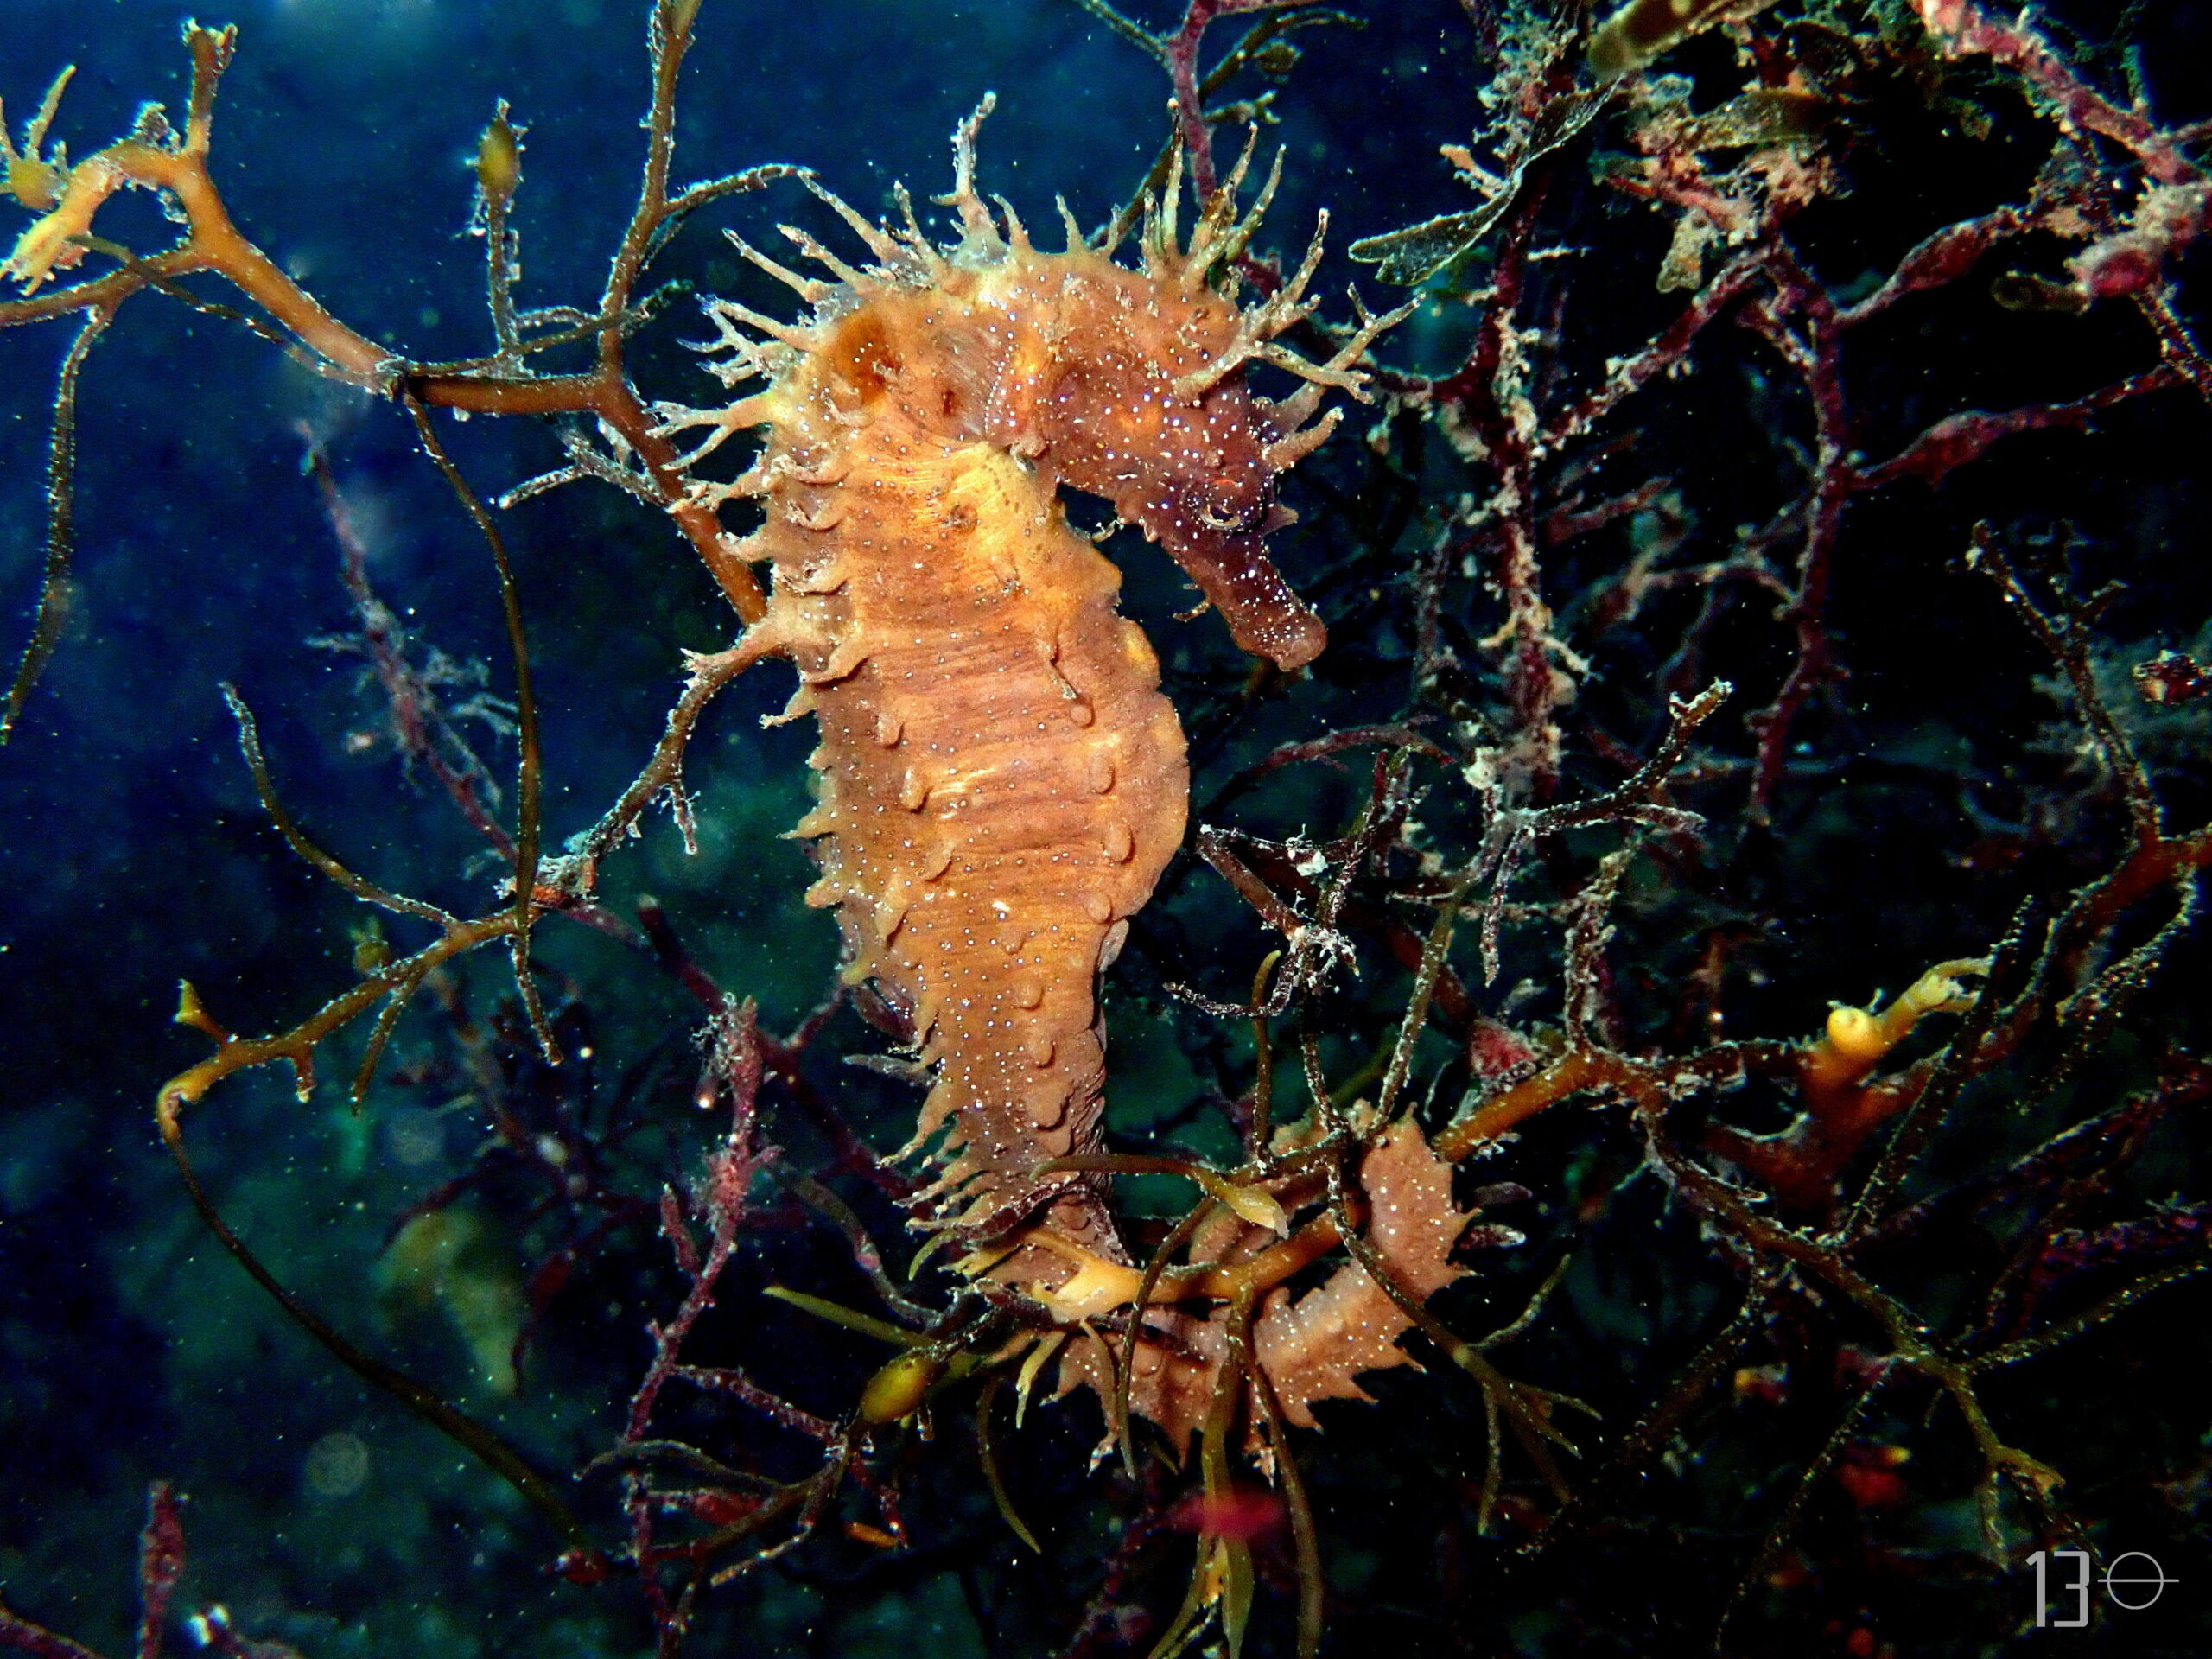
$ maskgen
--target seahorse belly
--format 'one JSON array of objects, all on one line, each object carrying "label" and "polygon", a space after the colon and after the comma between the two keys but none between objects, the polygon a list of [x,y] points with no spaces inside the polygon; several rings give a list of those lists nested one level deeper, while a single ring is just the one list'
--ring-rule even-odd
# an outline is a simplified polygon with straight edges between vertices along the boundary
[{"label": "seahorse belly", "polygon": [[[1097,1147],[1104,1070],[1096,977],[1182,838],[1187,790],[1184,738],[1144,634],[1114,609],[1121,575],[1088,541],[1068,531],[1047,486],[1020,460],[988,442],[950,444],[887,405],[863,425],[801,428],[795,445],[772,437],[767,461],[802,450],[796,473],[841,481],[779,494],[764,537],[776,563],[775,599],[763,628],[787,637],[820,728],[820,804],[800,830],[819,838],[823,874],[809,899],[839,907],[854,980],[867,976],[911,1016],[925,1058],[938,1069],[917,1139],[944,1130],[938,1211],[978,1238],[1021,1222],[1039,1189],[1030,1170],[1046,1160]],[[1053,1232],[1116,1260],[1121,1248],[1095,1188],[1062,1176],[1048,1222]]]}]

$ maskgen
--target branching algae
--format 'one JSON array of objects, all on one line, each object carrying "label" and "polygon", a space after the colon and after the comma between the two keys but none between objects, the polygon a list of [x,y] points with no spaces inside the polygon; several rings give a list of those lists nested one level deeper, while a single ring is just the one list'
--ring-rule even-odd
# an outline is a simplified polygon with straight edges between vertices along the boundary
[{"label": "branching algae", "polygon": [[[1468,7],[1480,124],[1468,142],[1429,134],[1474,205],[1401,228],[1377,223],[1349,245],[1410,302],[1334,324],[1314,291],[1328,242],[1291,263],[1262,247],[1285,158],[1255,165],[1302,51],[1352,64],[1359,21],[1311,4],[1196,0],[1156,34],[1101,0],[1083,9],[1166,71],[1173,93],[1158,164],[1101,231],[1061,204],[1058,251],[1034,243],[1016,207],[979,184],[984,104],[955,136],[949,238],[901,190],[880,215],[800,168],[766,165],[684,185],[673,172],[677,86],[699,0],[655,0],[638,206],[591,305],[521,308],[521,135],[502,105],[475,158],[490,348],[460,361],[416,361],[351,327],[236,227],[213,167],[234,29],[191,26],[182,124],[149,105],[125,137],[71,159],[65,71],[6,149],[8,193],[29,213],[0,324],[67,321],[48,461],[45,595],[10,696],[12,728],[60,639],[73,551],[81,370],[129,303],[178,300],[393,406],[482,536],[512,656],[512,700],[471,707],[512,728],[512,805],[461,733],[451,664],[426,663],[370,581],[341,488],[317,451],[356,629],[394,744],[451,800],[499,871],[491,901],[467,915],[379,884],[327,853],[282,801],[251,714],[228,692],[257,793],[298,856],[409,940],[365,932],[353,979],[296,1025],[236,1034],[188,983],[176,1014],[213,1052],[159,1089],[156,1118],[194,1205],[238,1262],[322,1344],[508,1480],[557,1533],[559,1575],[581,1586],[627,1581],[664,1653],[773,1575],[799,1585],[846,1551],[865,1573],[955,1559],[980,1643],[1006,1651],[1236,1653],[1383,1640],[1399,1602],[1419,1602],[1438,1650],[1580,1651],[1567,1631],[1665,1621],[1672,1641],[1873,1653],[1927,1615],[1915,1573],[1941,1573],[1946,1643],[2007,1624],[1996,1574],[2037,1548],[2126,1548],[2094,1495],[2070,1503],[2069,1441],[2000,1376],[2073,1362],[2205,1264],[2202,1020],[2162,1001],[2159,970],[2186,949],[2211,830],[2201,639],[2127,660],[2101,629],[2115,587],[2080,596],[2006,454],[2139,418],[2203,435],[2212,373],[2180,277],[2212,212],[2198,127],[2163,124],[2063,50],[2054,26],[2001,21],[1967,3]],[[518,1213],[531,1280],[455,1281],[454,1316],[503,1392],[530,1344],[553,1344],[581,1274],[655,1290],[646,1351],[607,1444],[561,1474],[300,1297],[228,1220],[186,1148],[218,1084],[261,1066],[289,1067],[302,1101],[342,1047],[356,1105],[429,1084],[446,1063],[471,1078],[488,1134],[467,1165],[397,1221],[393,1262],[453,1238],[479,1249],[505,1180],[538,1195]],[[541,724],[505,509],[551,490],[611,484],[666,515],[736,614],[726,649],[692,655],[663,737],[594,823],[549,842]],[[798,674],[774,724],[811,719],[817,801],[801,823],[843,966],[827,1002],[788,1038],[717,980],[656,900],[619,909],[601,893],[651,807],[665,800],[688,845],[687,747],[718,694],[768,658]],[[657,1169],[630,1148],[653,1096],[601,1110],[568,1082],[597,1041],[575,988],[537,959],[544,930],[576,923],[634,948],[698,1001],[706,1022],[684,1093],[724,1116]],[[783,229],[803,270],[732,236],[741,257],[797,296],[803,315],[709,297],[699,361],[728,395],[641,390],[636,345],[676,296],[646,288],[693,217],[774,187],[811,193],[843,241]],[[1994,411],[1935,400],[1884,367],[1915,307],[1955,302],[1986,329],[2101,327],[2118,363]],[[1866,607],[1898,499],[1951,540],[1976,639],[1916,681]],[[1903,153],[2003,141],[2037,163],[2011,189],[1908,232],[1834,251],[1847,189],[1885,188]],[[1163,674],[1163,641],[1117,608],[1121,571],[1101,545],[1151,541],[1173,557],[1243,655]],[[779,1302],[888,1346],[858,1387],[771,1389],[739,1361],[741,1332]],[[445,422],[457,416],[555,418],[563,459],[488,504],[461,473]],[[1201,1099],[1182,1122],[1109,1070],[1106,1039],[1141,1000],[1176,1034]],[[2048,736],[1980,774],[1910,751],[1914,722],[2062,706]],[[184,1535],[167,1487],[149,1522],[141,1653],[158,1652]],[[122,192],[150,191],[183,225],[175,245],[141,255],[107,238],[102,216]],[[1898,871],[1899,825],[1929,815],[1955,849],[1941,882]],[[795,1225],[828,1228],[842,1277],[795,1277],[772,1242]],[[1888,713],[1855,715],[1841,690],[1853,660],[1920,688]],[[511,1000],[487,1022],[467,1012],[477,951],[505,954]],[[2157,1467],[2099,1470],[2200,1491],[2209,1477],[2163,1440]],[[1173,1185],[1185,1207],[1162,1217],[1116,1201],[1125,1177]],[[83,1650],[1,1609],[0,1641],[35,1653]],[[1840,845],[1888,849],[1823,910]],[[892,1147],[867,1091],[925,1091]],[[1042,1411],[1097,1450],[1087,1471],[1043,1446]],[[1813,1013],[1853,972],[1907,988]],[[196,1616],[203,1643],[255,1651],[217,1609]],[[1640,1297],[1610,1281],[1648,1256],[1663,1290]],[[919,1250],[887,1262],[886,1227],[903,1218]],[[1009,1533],[1040,1560],[988,1567]],[[1209,68],[1209,29],[1249,15]],[[1104,1498],[1111,1534],[1063,1516]],[[1869,894],[1915,919],[1869,929]],[[1440,1355],[1465,1376],[1397,1378]]]}]

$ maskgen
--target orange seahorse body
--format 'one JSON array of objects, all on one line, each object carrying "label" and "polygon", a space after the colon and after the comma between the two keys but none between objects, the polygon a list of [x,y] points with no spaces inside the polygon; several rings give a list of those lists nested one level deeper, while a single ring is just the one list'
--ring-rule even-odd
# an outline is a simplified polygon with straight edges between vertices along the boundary
[{"label": "orange seahorse body", "polygon": [[[947,1128],[947,1165],[935,1196],[976,1237],[1002,1232],[1037,1201],[1032,1166],[1096,1146],[1104,1062],[1094,998],[1096,976],[1182,839],[1188,787],[1182,733],[1142,632],[1116,612],[1119,571],[1064,521],[1055,498],[1052,446],[1027,461],[1014,448],[1036,431],[1038,406],[1065,407],[1045,337],[1101,327],[1082,312],[1126,299],[1125,271],[1080,253],[948,271],[925,289],[885,286],[819,326],[820,340],[766,394],[772,431],[761,465],[782,475],[753,550],[774,561],[774,600],[760,628],[802,671],[801,709],[818,719],[820,803],[798,828],[818,842],[823,873],[809,900],[839,906],[854,980],[868,975],[909,1020],[938,1075],[917,1133]],[[1077,1183],[1052,1201],[1051,1230],[1101,1253],[1119,1249],[1095,1192]]]},{"label": "orange seahorse body", "polygon": [[[1319,247],[1274,296],[1246,311],[1207,281],[1239,256],[1274,187],[1239,220],[1234,175],[1179,247],[1172,206],[1147,214],[1141,269],[1121,266],[1070,227],[1065,252],[1037,251],[1008,207],[1004,227],[972,189],[972,121],[957,143],[961,242],[942,251],[913,226],[889,234],[820,190],[876,256],[855,270],[798,232],[785,232],[839,280],[815,283],[744,249],[813,303],[806,325],[785,325],[724,302],[713,308],[735,358],[725,378],[766,377],[769,388],[718,412],[675,411],[671,428],[712,427],[701,454],[738,429],[768,428],[760,456],[737,481],[702,490],[761,499],[767,518],[741,551],[772,566],[772,598],[741,649],[792,660],[802,683],[785,717],[816,716],[820,800],[797,832],[816,840],[823,873],[808,899],[839,908],[851,982],[868,977],[906,1018],[935,1076],[913,1144],[936,1143],[942,1170],[916,1203],[920,1218],[980,1248],[970,1265],[1071,1313],[1102,1311],[1054,1300],[1089,1263],[1128,1262],[1096,1176],[1035,1173],[1049,1160],[1100,1149],[1104,1059],[1096,982],[1184,836],[1188,792],[1184,737],[1143,632],[1116,611],[1120,572],[1063,518],[1060,484],[1103,496],[1184,564],[1245,648],[1294,668],[1319,653],[1325,631],[1267,561],[1262,537],[1291,516],[1274,504],[1274,477],[1326,437],[1336,411],[1307,426],[1325,385],[1349,385],[1376,318],[1326,365],[1306,365],[1268,341],[1313,308],[1300,299]],[[1248,391],[1242,365],[1256,355],[1303,373],[1309,384],[1276,404]]]},{"label": "orange seahorse body", "polygon": [[[1144,270],[1127,269],[1073,236],[1065,252],[1039,252],[1008,212],[1006,235],[969,186],[971,129],[963,130],[959,200],[968,234],[947,253],[915,232],[897,238],[847,212],[879,263],[856,270],[798,238],[842,278],[835,286],[791,278],[817,308],[810,326],[797,329],[725,307],[777,343],[731,340],[772,386],[711,419],[721,431],[766,424],[764,451],[733,492],[760,496],[768,516],[743,551],[773,566],[772,600],[746,649],[791,658],[803,678],[790,711],[817,715],[821,802],[798,832],[819,840],[823,874],[809,899],[838,906],[849,944],[848,979],[870,978],[908,1018],[937,1075],[917,1139],[946,1130],[932,1211],[976,1240],[1003,1234],[1047,1202],[1051,1232],[1111,1260],[1122,1252],[1093,1184],[1070,1177],[1039,1186],[1035,1164],[1096,1147],[1104,1066],[1095,982],[1183,837],[1188,789],[1182,734],[1143,632],[1116,612],[1119,571],[1065,521],[1056,496],[1061,481],[1103,496],[1185,562],[1245,643],[1293,667],[1318,653],[1324,632],[1264,557],[1274,474],[1319,442],[1331,422],[1299,430],[1312,399],[1279,409],[1249,394],[1241,365],[1267,336],[1205,277],[1250,232],[1218,204],[1180,250],[1168,219],[1147,226]],[[1014,1278],[1065,1278],[1041,1259]],[[1265,321],[1302,316],[1292,295]]]}]

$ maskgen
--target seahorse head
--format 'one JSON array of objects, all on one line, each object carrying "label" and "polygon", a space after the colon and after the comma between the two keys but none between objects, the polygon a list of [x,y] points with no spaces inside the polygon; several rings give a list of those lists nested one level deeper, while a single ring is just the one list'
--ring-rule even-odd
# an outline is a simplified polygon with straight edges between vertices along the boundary
[{"label": "seahorse head", "polygon": [[[791,377],[774,346],[744,345],[789,395],[814,397],[826,419],[859,420],[891,407],[936,442],[988,442],[1019,458],[1047,481],[1101,497],[1179,562],[1244,649],[1289,671],[1312,662],[1326,643],[1325,625],[1286,583],[1266,552],[1267,535],[1295,518],[1276,499],[1279,478],[1329,435],[1340,411],[1312,419],[1326,387],[1363,397],[1364,376],[1352,366],[1375,335],[1403,314],[1366,315],[1326,363],[1312,363],[1277,338],[1310,317],[1316,303],[1304,296],[1319,258],[1325,213],[1302,264],[1287,276],[1249,266],[1274,290],[1248,307],[1237,303],[1247,247],[1275,189],[1281,158],[1248,212],[1238,207],[1251,148],[1203,208],[1185,242],[1178,230],[1180,154],[1163,191],[1145,203],[1135,267],[1116,261],[1121,232],[1086,238],[1062,204],[1068,245],[1058,252],[1037,249],[1009,203],[987,204],[974,188],[974,139],[988,99],[957,135],[954,192],[963,232],[957,244],[940,247],[907,213],[903,232],[878,226],[810,179],[810,185],[868,245],[877,263],[855,270],[798,231],[785,234],[841,279],[833,284],[796,276],[740,243],[742,251],[815,302],[811,328],[797,332],[731,305],[723,309],[753,327],[802,346],[805,372]],[[1271,363],[1304,382],[1280,402],[1256,396],[1245,375],[1252,361]],[[702,417],[720,428],[759,418],[751,398],[727,416]]]},{"label": "seahorse head", "polygon": [[1243,367],[1259,344],[1248,314],[1190,270],[1205,251],[1178,256],[1170,245],[1148,238],[1145,268],[1124,268],[1103,251],[1078,245],[1051,256],[1009,249],[1004,277],[1008,291],[1039,302],[1050,348],[1007,360],[994,408],[1001,421],[990,435],[1073,488],[1101,497],[1179,562],[1226,621],[1238,645],[1290,670],[1311,661],[1325,645],[1325,626],[1287,586],[1266,553],[1265,537],[1295,517],[1275,499],[1280,474],[1327,431],[1327,423],[1285,448],[1298,423],[1250,391]]}]

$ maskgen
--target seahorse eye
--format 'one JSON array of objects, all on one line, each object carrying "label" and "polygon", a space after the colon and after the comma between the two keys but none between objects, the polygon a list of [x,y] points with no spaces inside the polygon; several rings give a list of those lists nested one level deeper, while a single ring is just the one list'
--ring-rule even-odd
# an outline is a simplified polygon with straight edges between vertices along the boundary
[{"label": "seahorse eye", "polygon": [[903,366],[880,319],[868,310],[854,312],[839,326],[826,347],[829,367],[855,390],[863,403],[872,402],[883,393]]},{"label": "seahorse eye", "polygon": [[1267,509],[1264,500],[1246,508],[1233,503],[1219,507],[1207,498],[1199,497],[1195,508],[1196,516],[1202,525],[1210,530],[1224,533],[1256,532],[1262,529]]}]

